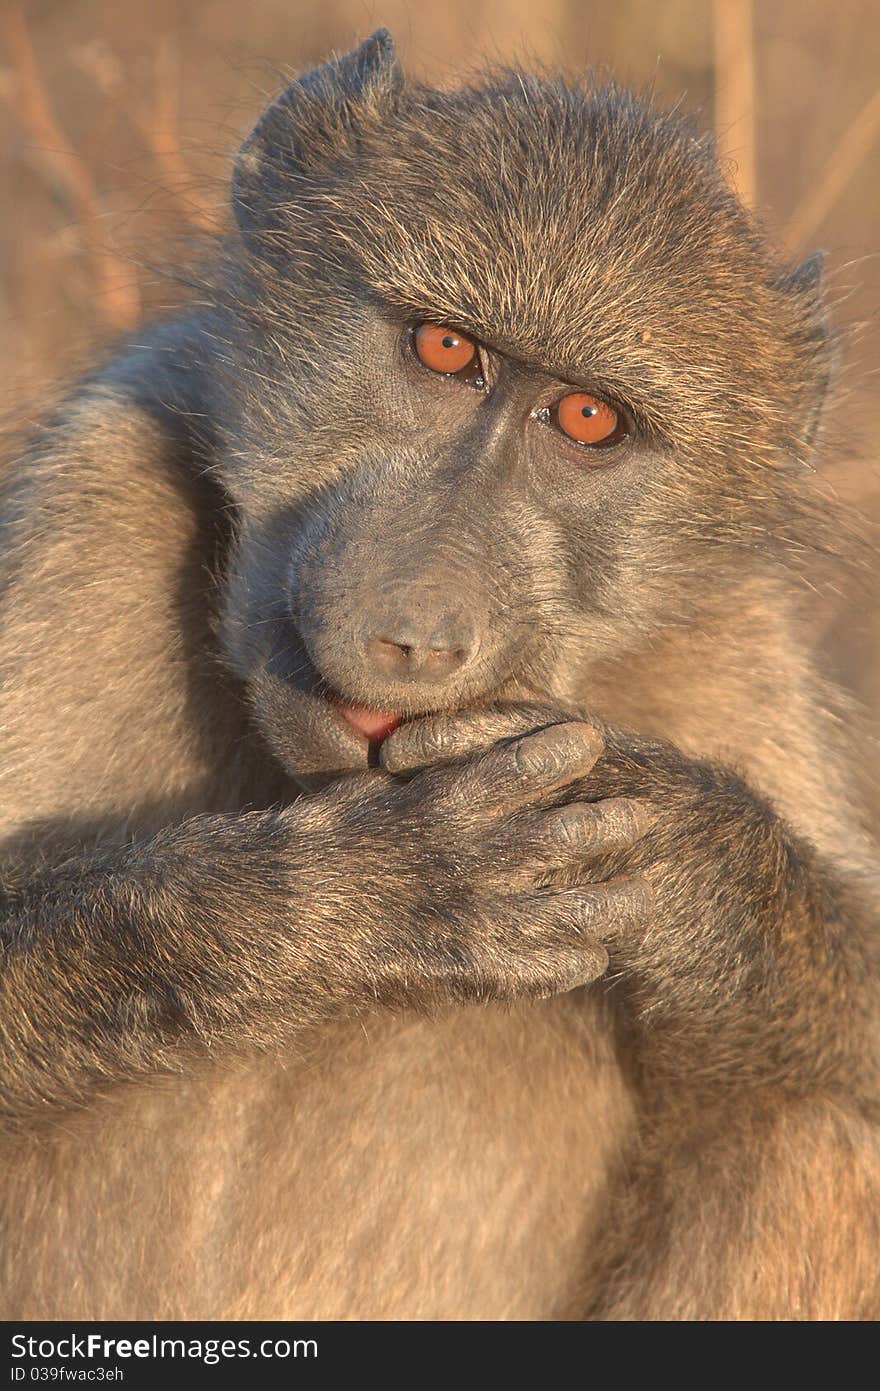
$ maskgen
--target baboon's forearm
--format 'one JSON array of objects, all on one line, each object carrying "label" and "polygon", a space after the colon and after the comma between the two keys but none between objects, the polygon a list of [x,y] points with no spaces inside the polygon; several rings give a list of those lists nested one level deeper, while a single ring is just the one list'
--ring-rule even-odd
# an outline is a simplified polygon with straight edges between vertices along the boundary
[{"label": "baboon's forearm", "polygon": [[768,1083],[803,1093],[818,1085],[849,1090],[874,1083],[866,1073],[876,1068],[876,1050],[871,1045],[871,1020],[876,964],[871,958],[871,890],[827,863],[779,824],[760,829],[745,815],[734,857],[706,858],[669,867],[665,902],[674,906],[658,920],[626,962],[636,1008],[643,1025],[647,1066],[698,1084],[729,1088]]},{"label": "baboon's forearm", "polygon": [[315,895],[305,884],[305,857],[300,871],[280,814],[199,817],[144,843],[67,862],[37,873],[14,865],[5,870],[0,947],[0,1114],[8,1123],[81,1103],[102,1086],[180,1067],[208,1042],[265,1045],[333,1012],[340,975],[329,967],[340,951],[331,949],[332,917],[316,910]]},{"label": "baboon's forearm", "polygon": [[787,1103],[775,1090],[753,1091],[734,1106],[722,1098],[716,1106],[688,1106],[677,1093],[646,1130],[641,1146],[609,1196],[606,1225],[593,1252],[594,1268],[573,1316],[598,1320],[687,1320],[874,1319],[880,1311],[880,1286],[876,1256],[880,1225],[880,1132],[857,1106],[835,1104],[820,1094]]}]

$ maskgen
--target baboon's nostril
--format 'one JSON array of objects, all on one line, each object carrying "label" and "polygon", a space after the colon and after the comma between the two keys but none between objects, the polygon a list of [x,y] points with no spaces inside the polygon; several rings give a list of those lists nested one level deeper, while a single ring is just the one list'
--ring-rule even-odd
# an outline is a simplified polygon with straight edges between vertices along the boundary
[{"label": "baboon's nostril", "polygon": [[367,660],[375,672],[394,679],[437,682],[445,679],[467,662],[475,647],[475,636],[463,619],[449,619],[433,624],[424,636],[416,630],[412,621],[393,625],[386,623],[383,628],[369,636],[365,644]]}]

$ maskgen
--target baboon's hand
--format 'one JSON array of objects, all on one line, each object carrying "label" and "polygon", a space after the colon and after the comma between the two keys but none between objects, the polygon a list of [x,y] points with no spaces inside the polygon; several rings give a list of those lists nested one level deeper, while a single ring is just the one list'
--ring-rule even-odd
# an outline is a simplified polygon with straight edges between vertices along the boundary
[{"label": "baboon's hand", "polygon": [[[553,706],[523,703],[502,703],[455,712],[440,712],[402,725],[382,744],[381,764],[397,776],[430,764],[455,764],[495,741],[515,739],[534,729],[559,727],[563,721],[585,720],[601,734],[604,749],[591,768],[565,786],[558,800],[567,803],[575,840],[583,847],[580,865],[574,852],[568,867],[569,882],[634,879],[648,883],[653,895],[651,950],[657,952],[665,943],[681,957],[680,921],[704,922],[709,900],[715,908],[728,897],[728,887],[748,878],[758,901],[773,877],[780,826],[767,807],[728,769],[689,758],[671,744],[646,738]],[[615,964],[635,964],[646,940],[637,933],[616,942]]]},{"label": "baboon's hand", "polygon": [[[731,982],[742,982],[746,1005],[750,1008],[755,977],[742,964],[771,957],[767,924],[783,923],[812,874],[807,853],[772,809],[734,772],[721,765],[693,759],[669,743],[601,725],[604,748],[592,767],[561,789],[557,817],[572,817],[574,851],[567,870],[558,870],[556,882],[644,883],[651,894],[651,910],[633,930],[608,938],[616,970],[638,982],[639,1006],[647,1006],[655,1026],[665,1008],[678,1022],[701,1019],[700,1004],[704,997],[713,1011],[718,1009],[717,981],[725,980],[724,1005],[742,1008]],[[522,730],[578,717],[544,706],[498,705],[459,713],[441,713],[400,727],[383,745],[382,763],[396,774],[425,763],[465,759],[486,740],[517,736]],[[798,882],[798,893],[790,893],[790,882]]]},{"label": "baboon's hand", "polygon": [[[363,980],[365,966],[373,994],[434,999],[509,999],[562,992],[598,978],[607,966],[606,944],[644,916],[647,890],[636,882],[583,881],[582,869],[594,850],[619,845],[644,829],[636,810],[610,802],[600,807],[563,804],[569,786],[589,773],[602,749],[601,737],[589,723],[566,721],[496,745],[454,765],[426,769],[407,780],[378,776],[348,779],[293,806],[287,814],[308,857],[322,867],[324,915],[339,901],[352,931],[342,933],[335,967]],[[335,883],[340,868],[347,882]]]}]

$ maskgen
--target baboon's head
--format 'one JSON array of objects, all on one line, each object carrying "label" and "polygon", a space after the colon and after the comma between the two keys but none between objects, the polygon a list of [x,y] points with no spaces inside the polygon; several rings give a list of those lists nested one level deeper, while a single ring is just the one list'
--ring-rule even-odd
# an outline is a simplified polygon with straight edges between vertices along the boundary
[{"label": "baboon's head", "polygon": [[826,350],[815,264],[787,273],[727,186],[706,140],[617,89],[504,72],[452,92],[405,83],[384,31],[347,56],[299,78],[265,114],[238,156],[232,190],[238,225],[216,318],[218,409],[224,428],[222,474],[240,521],[229,581],[224,640],[279,754],[300,773],[363,766],[370,746],[407,714],[466,705],[502,695],[588,699],[590,663],[649,640],[658,624],[693,620],[705,591],[730,583],[743,565],[775,564],[785,530],[793,467],[809,449],[826,383]]}]

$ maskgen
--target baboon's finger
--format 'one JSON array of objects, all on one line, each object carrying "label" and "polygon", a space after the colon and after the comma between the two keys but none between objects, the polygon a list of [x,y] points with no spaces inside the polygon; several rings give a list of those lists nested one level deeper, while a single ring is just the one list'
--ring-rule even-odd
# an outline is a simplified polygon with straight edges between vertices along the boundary
[{"label": "baboon's finger", "polygon": [[493,917],[497,929],[485,940],[479,937],[471,949],[469,977],[478,997],[513,999],[528,997],[545,998],[593,982],[605,972],[609,961],[607,948],[598,938],[585,931],[578,914],[551,904],[546,911],[532,898],[523,897],[505,903]]},{"label": "baboon's finger", "polygon": [[435,791],[449,808],[464,806],[476,813],[524,805],[587,774],[602,751],[603,743],[600,735],[592,726],[582,722],[571,722],[545,728],[508,744],[496,745],[481,757],[466,764],[460,769],[448,770],[438,779]]},{"label": "baboon's finger", "polygon": [[525,882],[543,873],[576,869],[591,859],[608,852],[628,849],[642,837],[655,821],[655,814],[647,804],[638,800],[613,798],[595,803],[573,803],[546,811],[529,813],[515,817],[496,829],[487,842],[487,855],[494,856],[495,875],[512,883]]},{"label": "baboon's finger", "polygon": [[549,725],[570,722],[571,716],[550,707],[522,704],[481,706],[461,711],[444,711],[402,724],[383,743],[380,750],[380,764],[389,772],[398,773],[437,763],[447,762],[482,752],[498,740],[520,737]]},{"label": "baboon's finger", "polygon": [[610,880],[605,883],[562,890],[546,890],[536,895],[533,901],[536,913],[542,923],[554,923],[561,934],[582,933],[601,942],[612,942],[632,928],[643,924],[652,912],[653,896],[649,885],[640,878]]}]

